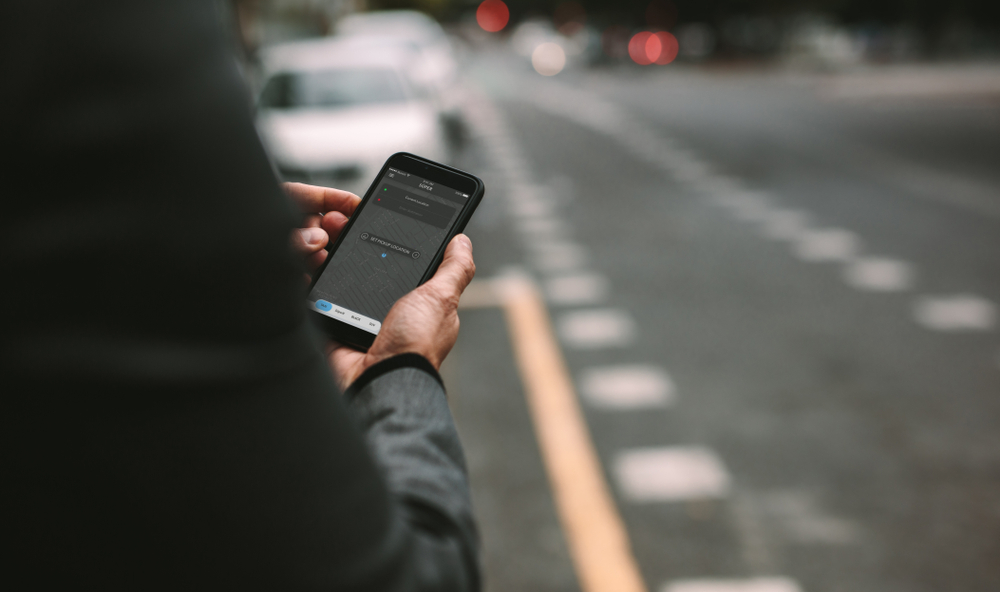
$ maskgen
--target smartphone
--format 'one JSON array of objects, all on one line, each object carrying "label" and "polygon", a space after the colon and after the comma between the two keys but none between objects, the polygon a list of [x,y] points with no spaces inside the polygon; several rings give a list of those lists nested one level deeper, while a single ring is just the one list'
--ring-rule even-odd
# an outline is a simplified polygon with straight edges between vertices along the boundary
[{"label": "smartphone", "polygon": [[479,178],[454,168],[408,153],[396,153],[388,159],[330,251],[326,261],[314,275],[308,294],[310,314],[321,328],[335,341],[366,351],[375,339],[388,312],[397,300],[432,277],[441,262],[446,246],[456,234],[461,233],[484,195],[485,187]]}]

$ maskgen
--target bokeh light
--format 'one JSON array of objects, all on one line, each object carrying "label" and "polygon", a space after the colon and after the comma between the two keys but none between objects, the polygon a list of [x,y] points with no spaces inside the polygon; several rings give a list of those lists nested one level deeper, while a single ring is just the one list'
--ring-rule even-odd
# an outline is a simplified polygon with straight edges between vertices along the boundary
[{"label": "bokeh light", "polygon": [[481,28],[488,32],[497,32],[503,29],[509,21],[509,10],[506,4],[500,0],[484,0],[479,6],[476,13],[476,18],[477,22]]},{"label": "bokeh light", "polygon": [[645,45],[645,54],[650,63],[656,63],[662,52],[662,43],[659,37],[655,34],[651,34],[647,39]]},{"label": "bokeh light", "polygon": [[552,42],[541,43],[533,52],[531,59],[532,65],[539,74],[546,76],[552,76],[562,71],[566,64],[566,55],[564,50],[559,44]]},{"label": "bokeh light", "polygon": [[634,62],[640,65],[649,65],[653,64],[664,65],[671,63],[677,57],[679,46],[676,37],[670,33],[665,31],[655,33],[644,31],[634,35],[629,42],[628,49],[629,55]]},{"label": "bokeh light", "polygon": [[[651,38],[655,37],[650,31],[643,31],[634,35],[630,40],[628,49],[629,55],[634,62],[640,65],[649,65],[654,61],[649,58],[647,46]],[[657,47],[657,57],[659,53],[659,39],[653,42]]]},{"label": "bokeh light", "polygon": [[679,49],[679,44],[677,38],[671,33],[665,31],[661,31],[650,37],[650,40],[655,39],[658,41],[658,50],[655,58],[650,49],[649,42],[647,42],[647,56],[654,63],[658,65],[665,65],[670,63],[677,57]]}]

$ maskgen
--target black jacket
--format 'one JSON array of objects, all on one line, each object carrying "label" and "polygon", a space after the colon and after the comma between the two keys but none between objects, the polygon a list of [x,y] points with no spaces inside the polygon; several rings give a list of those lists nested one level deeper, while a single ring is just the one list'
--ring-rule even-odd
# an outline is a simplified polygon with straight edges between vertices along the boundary
[{"label": "black jacket", "polygon": [[421,357],[403,355],[370,370],[345,396],[337,391],[304,313],[302,269],[287,247],[296,216],[280,190],[253,126],[248,94],[240,78],[223,12],[208,0],[7,2],[0,10],[0,138],[4,214],[0,215],[0,369],[2,373],[4,520],[6,579],[41,588],[59,581],[90,588],[163,588],[367,590],[477,590],[477,546],[461,451],[438,376]]}]

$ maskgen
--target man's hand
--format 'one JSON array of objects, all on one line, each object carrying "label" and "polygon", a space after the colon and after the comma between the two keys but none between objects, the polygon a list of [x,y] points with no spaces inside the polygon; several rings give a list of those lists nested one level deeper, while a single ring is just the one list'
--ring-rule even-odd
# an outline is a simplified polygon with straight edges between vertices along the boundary
[{"label": "man's hand", "polygon": [[333,342],[328,348],[329,359],[342,388],[346,388],[367,368],[380,361],[402,353],[417,353],[428,359],[435,368],[439,368],[444,359],[454,345],[458,335],[459,321],[457,310],[460,296],[476,274],[471,241],[462,233],[453,238],[446,250],[440,267],[431,279],[396,302],[383,323],[380,331],[367,354]]},{"label": "man's hand", "polygon": [[[428,359],[435,368],[439,367],[457,339],[459,324],[457,309],[460,296],[475,275],[471,241],[461,234],[453,238],[446,250],[440,267],[430,280],[402,298],[393,306],[368,352],[361,352],[334,342],[327,347],[328,358],[340,386],[344,390],[369,367],[378,362],[403,353],[417,353]],[[358,197],[348,192],[305,185],[288,183],[284,189],[310,216],[293,241],[293,246],[306,256],[311,269],[318,267],[326,258],[325,245],[335,241],[360,202]]]},{"label": "man's hand", "polygon": [[292,239],[292,247],[306,257],[307,268],[311,271],[319,267],[325,260],[328,254],[324,247],[336,240],[361,201],[357,195],[346,191],[297,183],[284,183],[284,191],[299,207],[307,215],[302,227],[294,233]]}]

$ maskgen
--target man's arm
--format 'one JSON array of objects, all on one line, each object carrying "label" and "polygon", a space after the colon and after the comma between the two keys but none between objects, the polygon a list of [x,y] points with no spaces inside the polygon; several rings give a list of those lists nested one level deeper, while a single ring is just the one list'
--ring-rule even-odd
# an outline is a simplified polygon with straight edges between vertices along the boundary
[{"label": "man's arm", "polygon": [[415,354],[404,354],[384,361],[370,368],[347,392],[349,406],[362,423],[368,444],[383,471],[390,491],[404,507],[407,520],[414,525],[426,558],[420,561],[421,569],[420,579],[433,590],[478,590],[480,586],[477,554],[478,540],[473,519],[464,457],[445,397],[441,378],[426,359]]},{"label": "man's arm", "polygon": [[[431,280],[400,300],[393,308],[367,354],[330,342],[327,356],[337,378],[345,387],[350,407],[360,421],[369,446],[383,470],[391,492],[405,505],[408,520],[420,526],[424,542],[435,541],[425,549],[450,558],[450,562],[422,561],[426,571],[421,576],[435,582],[441,590],[453,586],[478,588],[477,539],[472,514],[463,454],[437,369],[457,339],[458,326],[457,303],[475,273],[471,242],[461,234],[448,245],[440,267]],[[308,216],[303,228],[293,236],[293,245],[313,270],[328,256],[323,246],[334,243],[361,200],[355,195],[339,190],[286,182],[283,189]],[[440,567],[458,559],[462,569]]]},{"label": "man's arm", "polygon": [[[7,285],[0,329],[0,369],[10,385],[3,420],[14,514],[4,532],[17,544],[9,579],[46,584],[63,581],[112,589],[203,587],[252,589],[405,590],[469,590],[477,587],[476,547],[464,473],[444,397],[431,372],[411,367],[394,369],[356,390],[349,409],[305,320],[301,265],[287,248],[296,217],[269,170],[216,6],[202,0],[106,0],[83,4],[65,1],[17,3],[0,23],[7,89],[0,101],[0,130],[17,152],[3,163],[12,203],[3,218],[0,272]],[[351,364],[359,374],[403,350],[388,351],[372,364]]]}]

